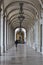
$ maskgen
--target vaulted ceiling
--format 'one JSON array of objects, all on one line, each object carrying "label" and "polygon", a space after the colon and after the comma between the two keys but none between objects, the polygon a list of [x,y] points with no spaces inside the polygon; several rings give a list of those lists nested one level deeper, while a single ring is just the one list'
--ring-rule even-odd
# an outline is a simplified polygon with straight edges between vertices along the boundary
[{"label": "vaulted ceiling", "polygon": [[5,0],[3,1],[4,5],[4,12],[7,13],[7,22],[9,22],[9,26],[10,25],[15,29],[17,26],[18,28],[20,24],[19,23],[19,19],[18,19],[20,7],[19,3],[20,5],[20,2],[23,2],[23,8],[24,14],[23,14],[25,17],[24,22],[23,20],[22,27],[24,27],[26,30],[29,26],[30,28],[34,23],[34,19],[35,21],[36,16],[40,17],[40,5],[41,5],[39,0]]}]

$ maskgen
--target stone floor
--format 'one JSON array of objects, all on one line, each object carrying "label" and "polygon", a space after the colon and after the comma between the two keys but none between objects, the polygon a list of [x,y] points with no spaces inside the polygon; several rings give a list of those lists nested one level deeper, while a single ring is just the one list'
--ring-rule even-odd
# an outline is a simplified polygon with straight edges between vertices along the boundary
[{"label": "stone floor", "polygon": [[39,53],[38,53],[28,46],[26,45],[21,45],[23,44],[19,45],[18,44],[17,50],[14,45],[11,49],[10,49],[2,56],[0,58],[0,65],[43,65],[43,55]]}]

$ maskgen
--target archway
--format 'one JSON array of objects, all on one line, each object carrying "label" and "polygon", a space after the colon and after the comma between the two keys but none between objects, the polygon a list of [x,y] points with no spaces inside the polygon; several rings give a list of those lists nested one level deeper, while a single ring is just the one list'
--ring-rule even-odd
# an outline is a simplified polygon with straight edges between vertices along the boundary
[{"label": "archway", "polygon": [[[23,44],[26,43],[26,30],[23,28],[22,27],[21,36],[20,35],[20,30],[21,29],[17,28],[15,30],[15,42],[17,38],[18,42],[19,43],[20,43],[20,39],[21,39],[21,43]],[[20,37],[21,37],[22,38],[20,38]]]}]

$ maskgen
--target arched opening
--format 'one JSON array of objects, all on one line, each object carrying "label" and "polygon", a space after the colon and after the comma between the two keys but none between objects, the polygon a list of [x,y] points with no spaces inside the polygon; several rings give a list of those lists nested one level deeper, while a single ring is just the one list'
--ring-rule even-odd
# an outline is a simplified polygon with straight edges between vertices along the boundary
[{"label": "arched opening", "polygon": [[18,40],[18,43],[22,44],[26,43],[26,30],[23,28],[22,27],[21,36],[20,35],[20,28],[16,28],[15,31],[15,41]]}]

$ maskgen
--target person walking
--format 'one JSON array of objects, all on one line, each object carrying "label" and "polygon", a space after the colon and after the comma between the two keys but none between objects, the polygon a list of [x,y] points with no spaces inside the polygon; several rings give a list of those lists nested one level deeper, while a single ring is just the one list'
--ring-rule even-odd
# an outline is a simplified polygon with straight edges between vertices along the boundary
[{"label": "person walking", "polygon": [[18,40],[15,41],[16,48],[17,50]]}]

